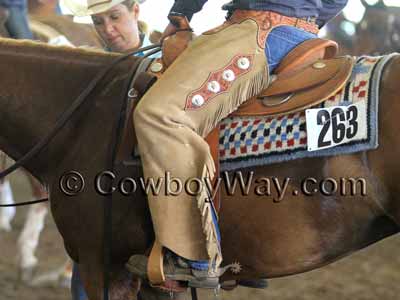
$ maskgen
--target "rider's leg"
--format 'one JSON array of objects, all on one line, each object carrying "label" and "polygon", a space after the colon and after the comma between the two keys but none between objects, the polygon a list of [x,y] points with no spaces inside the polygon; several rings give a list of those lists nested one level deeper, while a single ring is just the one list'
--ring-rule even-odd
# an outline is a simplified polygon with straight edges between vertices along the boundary
[{"label": "rider's leg", "polygon": [[265,52],[268,59],[269,71],[273,74],[274,69],[278,66],[281,60],[292,50],[298,45],[303,42],[310,39],[317,38],[317,35],[310,33],[298,28],[290,26],[279,26],[272,30],[270,34],[268,35],[266,43]]},{"label": "rider's leg", "polygon": [[[274,70],[279,64],[282,59],[292,50],[301,43],[307,40],[312,39],[318,37],[314,34],[310,33],[298,28],[290,26],[280,26],[273,29],[270,33],[267,38],[266,44],[265,51],[267,58],[269,69],[270,74],[272,74]],[[266,280],[262,278],[260,281],[256,280],[247,280],[243,284],[251,287],[255,287],[255,285],[258,289],[261,285],[264,289]],[[207,269],[208,265],[208,261],[187,261],[193,268],[200,269]],[[213,221],[217,222],[217,221],[214,215]],[[216,223],[217,231],[218,229],[218,224]]]},{"label": "rider's leg", "polygon": [[[206,177],[213,177],[215,168],[208,145],[203,139],[219,122],[247,99],[268,86],[268,77],[267,66],[263,47],[259,46],[257,37],[258,27],[255,21],[247,20],[239,24],[232,25],[218,32],[198,37],[165,73],[143,98],[135,111],[134,120],[145,177],[156,180],[164,178],[166,172],[185,183],[190,179],[202,179]],[[192,260],[211,260],[218,266],[222,259],[215,227],[213,223],[211,206],[208,202],[208,195],[205,189],[195,196],[183,191],[177,196],[165,194],[165,183],[162,182],[162,192],[157,195],[148,194],[154,227],[158,241],[163,245],[184,258]],[[210,78],[210,73],[217,73],[215,78]],[[204,85],[205,91],[198,91]]]},{"label": "rider's leg", "polygon": [[[253,20],[247,20],[241,23],[229,26],[218,32],[197,38],[144,97],[137,107],[134,117],[134,121],[139,144],[145,177],[157,180],[165,178],[165,171],[171,176],[179,179],[184,183],[190,178],[201,179],[206,176],[213,177],[214,167],[208,146],[203,138],[225,117],[247,99],[268,86],[268,75],[264,49],[258,44],[257,25]],[[205,192],[194,197],[184,193],[174,196],[161,193],[156,195],[148,194],[156,237],[161,244],[181,256],[191,260],[211,260],[218,266],[221,260],[221,255],[216,234],[210,214],[210,209],[206,200],[208,196]],[[281,47],[283,56],[300,42],[312,37],[300,32],[300,38],[288,47]],[[165,191],[165,183],[161,182],[161,191]],[[268,51],[276,50],[271,43]]]}]

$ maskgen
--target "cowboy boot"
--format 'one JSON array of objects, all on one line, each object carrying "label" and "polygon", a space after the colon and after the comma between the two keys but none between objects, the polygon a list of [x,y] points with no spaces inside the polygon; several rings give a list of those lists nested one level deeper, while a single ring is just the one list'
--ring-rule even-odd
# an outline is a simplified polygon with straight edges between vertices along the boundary
[{"label": "cowboy boot", "polygon": [[[167,251],[164,256],[164,273],[167,284],[163,289],[171,288],[173,286],[177,287],[179,284],[171,284],[171,282],[187,282],[187,286],[196,288],[217,289],[220,287],[219,281],[219,277],[223,275],[233,265],[229,265],[222,268],[218,268],[215,270],[209,270],[208,266],[202,269],[194,267],[196,264]],[[143,255],[133,255],[126,264],[126,268],[134,275],[142,279],[148,280],[147,266],[148,262],[148,258]]]}]

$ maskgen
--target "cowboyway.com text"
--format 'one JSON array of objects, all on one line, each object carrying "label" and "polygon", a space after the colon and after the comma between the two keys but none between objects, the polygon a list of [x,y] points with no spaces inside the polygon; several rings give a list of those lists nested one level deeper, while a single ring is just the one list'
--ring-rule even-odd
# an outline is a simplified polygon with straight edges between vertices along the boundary
[{"label": "cowboyway.com text", "polygon": [[[155,195],[177,196],[183,193],[193,196],[199,195],[206,188],[214,197],[218,190],[225,191],[226,194],[230,196],[238,195],[268,197],[275,202],[279,202],[285,199],[285,196],[312,196],[316,195],[329,196],[367,196],[367,184],[365,178],[333,178],[329,177],[325,178],[316,178],[310,177],[301,179],[288,177],[284,178],[280,177],[258,177],[253,171],[245,172],[223,172],[220,177],[210,180],[210,178],[191,178],[184,180],[175,177],[169,172],[165,172],[164,177],[154,178],[134,178],[128,177],[120,178],[111,171],[104,171],[97,174],[94,181],[96,191],[101,195],[106,196],[115,193],[120,193],[125,196],[131,196],[140,189],[145,193]],[[85,181],[82,175],[75,171],[64,173],[60,180],[60,186],[63,192],[71,196],[81,193],[84,189]]]}]

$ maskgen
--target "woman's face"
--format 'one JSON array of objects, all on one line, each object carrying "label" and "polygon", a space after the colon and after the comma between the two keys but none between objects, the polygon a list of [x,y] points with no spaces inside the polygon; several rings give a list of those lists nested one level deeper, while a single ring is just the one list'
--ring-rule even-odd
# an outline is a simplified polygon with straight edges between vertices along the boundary
[{"label": "woman's face", "polygon": [[139,4],[135,4],[130,11],[124,4],[118,4],[107,11],[99,14],[92,15],[92,19],[97,32],[104,41],[110,50],[116,52],[125,52],[132,49],[138,48],[140,45],[140,41],[138,25],[139,8]]}]

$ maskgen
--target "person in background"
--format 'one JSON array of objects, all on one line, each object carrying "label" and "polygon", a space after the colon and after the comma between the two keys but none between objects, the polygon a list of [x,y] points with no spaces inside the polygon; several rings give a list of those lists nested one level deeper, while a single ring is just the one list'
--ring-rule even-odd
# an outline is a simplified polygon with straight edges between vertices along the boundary
[{"label": "person in background", "polygon": [[[139,4],[144,2],[144,0],[117,0],[106,2],[103,0],[88,0],[88,7],[78,7],[76,1],[66,0],[63,3],[77,16],[91,16],[96,31],[104,42],[106,51],[122,53],[132,51],[139,48],[147,46],[151,44],[148,33],[148,27],[146,23],[139,20],[140,10]],[[71,291],[73,300],[86,300],[87,296],[82,284],[77,264],[73,265],[73,274],[71,282]],[[137,56],[142,56],[144,53],[138,53]],[[156,57],[159,55],[154,55],[151,57]]]},{"label": "person in background", "polygon": [[0,6],[1,6],[8,10],[9,14],[8,18],[5,23],[6,28],[11,38],[20,39],[33,39],[33,35],[29,27],[28,22],[27,15],[28,11],[27,6],[27,0],[0,0]]},{"label": "person in background", "polygon": [[140,10],[139,4],[144,2],[144,0],[117,0],[111,1],[89,0],[85,8],[74,0],[64,0],[65,5],[71,10],[74,15],[79,16],[91,16],[95,28],[98,34],[104,42],[106,51],[123,53],[137,49],[151,44],[147,33],[148,29],[147,25],[143,22],[139,20]]}]

